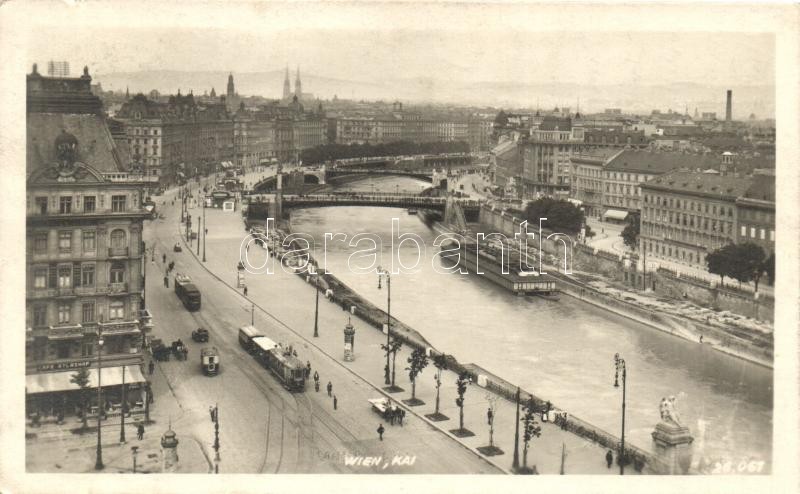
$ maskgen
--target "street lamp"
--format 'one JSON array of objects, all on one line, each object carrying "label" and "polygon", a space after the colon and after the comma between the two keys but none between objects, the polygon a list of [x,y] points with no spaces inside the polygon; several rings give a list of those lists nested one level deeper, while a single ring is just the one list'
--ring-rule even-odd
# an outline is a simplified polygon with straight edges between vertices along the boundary
[{"label": "street lamp", "polygon": [[199,235],[202,235],[203,229],[203,222],[204,218],[202,217],[198,217],[198,238],[196,255],[199,256],[200,254],[200,242]]},{"label": "street lamp", "polygon": [[626,397],[626,365],[624,360],[616,353],[614,357],[615,367],[615,374],[614,387],[619,387],[618,381],[618,377],[621,371],[623,392],[622,395],[622,414],[621,437],[621,446],[618,460],[620,465],[620,475],[624,475],[625,445],[625,419]]},{"label": "street lamp", "polygon": [[125,394],[125,367],[123,364],[122,369],[122,382],[121,411],[121,417],[120,440],[121,445],[126,443],[125,432],[125,413],[126,409]]},{"label": "street lamp", "polygon": [[378,266],[377,270],[378,276],[378,289],[381,290],[381,281],[382,277],[386,277],[387,293],[387,341],[386,345],[387,349],[386,365],[385,370],[385,384],[388,385],[391,383],[389,375],[390,361],[390,354],[389,350],[390,346],[390,329],[391,317],[390,313],[391,295],[391,279],[389,271],[385,270]]},{"label": "street lamp", "polygon": [[207,228],[207,224],[205,216],[206,202],[204,197],[203,200],[203,229],[204,227],[203,234],[203,256],[202,261],[206,263],[206,244]]},{"label": "street lamp", "polygon": [[[97,344],[98,348],[97,353],[98,377],[98,387],[97,398],[98,406],[97,429],[96,463],[94,468],[101,471],[104,467],[102,457],[101,432],[101,419],[103,408],[102,399],[101,376],[101,351],[104,342],[102,338],[102,328],[98,324],[98,339]],[[102,325],[102,315],[100,323]]]},{"label": "street lamp", "polygon": [[318,322],[319,300],[319,291],[318,282],[319,274],[315,265],[310,263],[309,268],[309,274],[314,278],[315,294],[315,310],[314,327],[314,331],[313,336],[318,338]]},{"label": "street lamp", "polygon": [[133,472],[131,473],[136,473],[137,461],[138,446],[133,446],[131,447],[133,462]]}]

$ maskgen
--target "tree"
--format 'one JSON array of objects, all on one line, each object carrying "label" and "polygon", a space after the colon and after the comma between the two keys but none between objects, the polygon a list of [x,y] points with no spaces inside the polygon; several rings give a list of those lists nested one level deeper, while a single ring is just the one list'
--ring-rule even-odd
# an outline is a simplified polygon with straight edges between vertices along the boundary
[{"label": "tree", "polygon": [[391,376],[391,386],[395,388],[395,363],[397,352],[401,349],[402,345],[402,341],[396,338],[392,338],[388,345],[384,344],[381,345],[381,348],[388,353],[391,354],[392,361]]},{"label": "tree", "polygon": [[527,455],[530,443],[531,440],[535,437],[540,437],[541,433],[541,428],[535,419],[536,410],[534,401],[531,395],[524,406],[524,416],[520,419],[523,424],[523,465],[522,470],[525,472],[531,472],[534,470],[529,470],[527,464]]},{"label": "tree", "polygon": [[77,385],[80,389],[82,413],[82,429],[87,429],[87,409],[89,378],[89,373],[88,369],[84,367],[79,370],[70,377],[70,382]]},{"label": "tree", "polygon": [[638,215],[630,215],[626,226],[623,230],[621,234],[625,245],[634,251],[638,247],[640,231],[640,223]]},{"label": "tree", "polygon": [[543,224],[547,229],[561,233],[575,233],[579,232],[584,223],[584,214],[582,210],[573,204],[567,201],[545,197],[528,203],[524,215],[530,224],[538,226],[540,218],[548,218]]},{"label": "tree", "polygon": [[735,245],[734,253],[736,260],[735,269],[732,276],[740,282],[745,282],[754,281],[756,292],[758,289],[758,284],[764,271],[764,265],[766,258],[764,251],[761,247],[753,243],[745,243]]},{"label": "tree", "polygon": [[433,363],[437,370],[436,373],[436,395],[435,414],[438,415],[439,413],[440,396],[441,376],[443,371],[447,369],[447,358],[446,354],[442,353],[443,354],[438,354],[433,357]]},{"label": "tree", "polygon": [[420,348],[415,348],[407,361],[410,365],[405,369],[409,371],[409,377],[412,384],[412,392],[411,401],[416,401],[415,394],[415,381],[417,377],[429,363],[427,355],[424,349]]},{"label": "tree", "polygon": [[724,285],[724,276],[732,277],[736,270],[736,248],[734,244],[729,244],[710,253],[705,257],[709,273],[720,275],[721,279],[721,285]]},{"label": "tree", "polygon": [[775,253],[771,252],[769,257],[764,261],[763,266],[763,271],[767,274],[768,278],[768,284],[773,287],[775,279]]},{"label": "tree", "polygon": [[471,383],[471,379],[468,373],[465,371],[458,375],[458,377],[456,382],[457,386],[457,391],[458,397],[456,400],[456,404],[459,408],[460,420],[459,425],[460,423],[459,429],[462,430],[464,429],[464,424],[463,422],[464,418],[463,413],[464,401],[464,397],[467,387],[467,385]]}]

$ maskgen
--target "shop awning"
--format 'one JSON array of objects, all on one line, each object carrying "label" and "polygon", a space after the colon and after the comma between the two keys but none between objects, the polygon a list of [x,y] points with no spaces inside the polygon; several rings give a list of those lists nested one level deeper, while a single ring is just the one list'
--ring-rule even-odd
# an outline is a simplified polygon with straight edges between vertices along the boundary
[{"label": "shop awning", "polygon": [[603,218],[606,219],[621,220],[625,220],[629,213],[626,211],[609,209],[603,214]]},{"label": "shop awning", "polygon": [[[71,381],[72,376],[77,372],[77,369],[68,371],[34,374],[26,376],[26,394],[32,394],[76,390],[81,389]],[[123,366],[118,367],[102,368],[101,380],[103,387],[122,385]],[[138,366],[125,366],[125,384],[147,382]],[[98,378],[97,368],[89,369],[89,388],[97,388]]]}]

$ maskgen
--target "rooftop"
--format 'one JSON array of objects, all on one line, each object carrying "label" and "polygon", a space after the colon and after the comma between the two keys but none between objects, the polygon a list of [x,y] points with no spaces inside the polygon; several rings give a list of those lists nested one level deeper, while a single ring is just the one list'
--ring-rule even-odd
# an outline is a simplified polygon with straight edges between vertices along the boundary
[{"label": "rooftop", "polygon": [[735,177],[730,175],[709,174],[700,172],[672,171],[643,183],[641,188],[665,190],[693,195],[710,195],[722,198],[734,198],[742,196],[752,186],[752,179]]},{"label": "rooftop", "polygon": [[679,168],[699,169],[716,168],[721,164],[721,158],[714,155],[691,154],[681,153],[625,150],[609,162],[607,166],[607,170],[637,172],[641,173],[660,174]]}]

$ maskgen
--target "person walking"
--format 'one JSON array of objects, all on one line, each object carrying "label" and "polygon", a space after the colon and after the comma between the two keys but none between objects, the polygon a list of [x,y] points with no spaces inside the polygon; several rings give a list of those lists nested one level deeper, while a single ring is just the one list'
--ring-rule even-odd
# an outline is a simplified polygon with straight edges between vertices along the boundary
[{"label": "person walking", "polygon": [[401,409],[398,410],[398,415],[399,423],[401,427],[403,426],[403,422],[405,415],[405,410]]},{"label": "person walking", "polygon": [[397,409],[393,407],[392,406],[389,410],[389,417],[390,425],[394,425],[395,422]]},{"label": "person walking", "polygon": [[337,410],[338,402],[338,400],[335,394],[333,397],[333,406],[334,410]]},{"label": "person walking", "polygon": [[318,392],[319,392],[319,385],[320,387],[319,381],[315,381],[315,391]]},{"label": "person walking", "polygon": [[327,392],[329,397],[333,396],[332,395],[332,389],[333,387],[331,382],[329,381],[327,384]]},{"label": "person walking", "polygon": [[137,434],[138,440],[142,440],[145,431],[144,424],[140,422],[137,427]]},{"label": "person walking", "polygon": [[310,376],[311,370],[311,366],[310,361],[307,361],[306,379],[307,378]]},{"label": "person walking", "polygon": [[166,254],[164,254],[166,253],[162,254],[162,264],[166,264]]},{"label": "person walking", "polygon": [[245,285],[243,289],[244,296],[247,296],[248,294],[248,289],[246,285]]},{"label": "person walking", "polygon": [[385,431],[385,429],[383,426],[383,424],[380,424],[377,430],[378,435],[379,433],[379,438],[381,442],[383,439],[383,435]]},{"label": "person walking", "polygon": [[168,288],[169,286],[169,279],[167,275],[165,275],[163,280],[164,282],[164,286]]},{"label": "person walking", "polygon": [[154,372],[155,365],[153,361],[154,360],[150,360],[148,367],[149,373],[151,376]]},{"label": "person walking", "polygon": [[607,465],[607,468],[610,469],[613,463],[613,454],[611,450],[610,450],[606,453],[605,457]]}]

